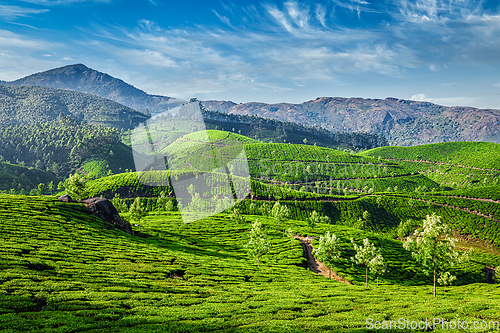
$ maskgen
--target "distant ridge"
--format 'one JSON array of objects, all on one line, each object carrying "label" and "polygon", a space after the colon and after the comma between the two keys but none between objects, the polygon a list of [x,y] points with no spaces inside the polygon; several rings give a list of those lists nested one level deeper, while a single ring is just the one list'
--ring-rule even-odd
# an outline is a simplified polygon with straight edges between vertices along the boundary
[{"label": "distant ridge", "polygon": [[143,91],[127,83],[120,79],[115,78],[109,75],[90,68],[82,64],[74,64],[30,75],[17,80],[8,82],[0,81],[0,84],[13,86],[26,85],[35,85],[46,86],[63,89],[68,89],[86,93],[92,94],[112,100],[136,110],[143,112],[147,109],[153,113],[160,113],[183,102],[173,98],[164,96],[150,95]]},{"label": "distant ridge", "polygon": [[457,141],[486,141],[500,143],[500,110],[480,109],[469,107],[446,107],[428,102],[424,102],[392,98],[380,99],[346,98],[333,97],[323,97],[313,100],[298,104],[285,103],[271,104],[251,102],[239,104],[229,101],[203,101],[205,109],[238,115],[257,116],[291,122],[297,122],[304,125],[321,127],[333,132],[365,132],[384,135],[388,140],[398,144],[405,145]]}]

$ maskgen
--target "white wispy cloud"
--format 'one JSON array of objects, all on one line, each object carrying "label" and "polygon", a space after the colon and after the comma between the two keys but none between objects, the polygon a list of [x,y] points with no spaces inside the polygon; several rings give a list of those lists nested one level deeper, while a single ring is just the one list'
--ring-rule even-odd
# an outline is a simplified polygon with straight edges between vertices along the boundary
[{"label": "white wispy cloud", "polygon": [[31,3],[39,5],[62,5],[78,3],[89,3],[93,2],[98,3],[110,3],[114,0],[21,0],[22,2]]},{"label": "white wispy cloud", "polygon": [[[86,48],[114,60],[114,65],[123,62],[123,68],[134,68],[133,73],[154,71],[156,76],[131,75],[132,83],[150,92],[181,97],[187,92],[204,94],[240,88],[286,91],[300,87],[295,82],[309,87],[313,81],[343,84],[343,78],[368,74],[404,78],[407,69],[421,68],[427,71],[445,71],[447,63],[498,63],[500,51],[500,15],[491,10],[487,12],[465,0],[459,2],[438,0],[394,1],[379,24],[363,21],[363,16],[377,14],[377,2],[358,0],[334,1],[327,3],[288,1],[281,3],[242,7],[222,3],[222,7],[212,10],[215,20],[205,26],[167,28],[148,20],[140,20],[134,29],[112,26],[99,26],[84,31],[88,39],[81,42]],[[337,16],[343,10],[354,20],[361,12],[360,24],[341,25]],[[446,103],[463,103],[467,97],[429,98],[423,96],[423,100]],[[366,24],[373,24],[373,29],[367,28]],[[42,3],[46,0],[29,0]]]},{"label": "white wispy cloud", "polygon": [[41,70],[39,69],[49,69],[55,67],[60,66],[61,62],[53,51],[62,47],[62,45],[54,42],[49,42],[14,33],[6,30],[0,30],[0,80],[4,80],[8,81],[17,79]]},{"label": "white wispy cloud", "polygon": [[3,49],[8,49],[13,50],[17,49],[40,50],[49,50],[54,43],[50,43],[34,39],[5,30],[0,30],[0,44]]},{"label": "white wispy cloud", "polygon": [[435,98],[429,98],[424,94],[420,93],[412,96],[408,99],[416,101],[424,101],[446,106],[465,106],[472,105],[478,101],[478,98],[472,97],[457,97]]},{"label": "white wispy cloud", "polygon": [[39,14],[44,13],[49,11],[46,9],[36,9],[10,5],[4,5],[0,4],[0,17],[2,17],[6,19],[14,19],[20,17],[25,17],[34,14]]},{"label": "white wispy cloud", "polygon": [[400,0],[394,1],[397,11],[389,12],[395,21],[388,33],[393,33],[395,38],[400,38],[407,45],[416,51],[423,62],[429,62],[432,66],[437,66],[439,61],[444,63],[479,64],[498,63],[500,51],[500,15],[492,9],[487,10],[482,6],[482,2],[463,0],[459,1],[437,0]]},{"label": "white wispy cloud", "polygon": [[160,67],[173,68],[178,67],[177,63],[172,59],[157,51],[150,50],[149,48],[145,50],[120,50],[122,53],[122,57],[126,57],[130,61],[134,61],[139,63],[146,64],[156,67]]},{"label": "white wispy cloud", "polygon": [[[114,28],[104,28],[96,29],[98,35],[106,38],[97,43],[89,43],[87,47],[113,54],[111,58],[118,58],[137,66],[152,66],[169,68],[169,78],[174,82],[178,76],[184,84],[166,83],[156,86],[153,92],[167,94],[167,91],[159,91],[159,87],[170,88],[168,95],[181,95],[183,90],[205,93],[238,87],[247,87],[253,89],[270,89],[274,91],[286,91],[297,88],[293,81],[322,80],[332,82],[339,82],[339,75],[348,75],[367,72],[401,77],[403,67],[415,68],[415,56],[403,45],[387,45],[384,41],[376,42],[373,33],[351,29],[327,29],[325,20],[326,12],[318,17],[318,9],[325,11],[322,7],[311,7],[300,5],[296,2],[286,2],[282,8],[270,5],[263,5],[264,15],[269,14],[271,21],[267,21],[260,29],[211,28],[195,29],[165,29],[150,21],[141,20],[136,29]],[[221,20],[222,15],[214,10],[215,15]],[[257,16],[252,9],[246,10],[253,13],[252,19]],[[202,89],[200,83],[208,84]],[[110,45],[117,41],[119,45]],[[144,87],[143,83],[136,84]]]}]

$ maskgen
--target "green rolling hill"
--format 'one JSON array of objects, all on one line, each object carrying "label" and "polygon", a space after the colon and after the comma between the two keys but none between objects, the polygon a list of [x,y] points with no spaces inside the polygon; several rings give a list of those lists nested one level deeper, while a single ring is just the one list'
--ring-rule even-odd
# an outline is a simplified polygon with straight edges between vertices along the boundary
[{"label": "green rolling hill", "polygon": [[365,151],[360,154],[364,156],[379,157],[394,161],[410,170],[426,175],[429,178],[451,189],[464,189],[498,184],[500,177],[500,145],[494,143],[480,142],[451,142],[449,143],[443,143],[410,147],[381,147]]},{"label": "green rolling hill", "polygon": [[[213,143],[219,147],[217,152],[211,152],[212,146],[206,144],[206,137],[197,141],[199,134],[195,133],[184,136],[165,148],[162,153],[173,156],[172,163],[176,169],[186,169],[206,171],[213,165],[213,158],[226,155],[236,157],[234,152],[229,151],[235,148],[233,142],[241,142],[244,148],[249,167],[250,174],[253,179],[263,182],[292,187],[297,190],[302,189],[323,194],[342,194],[344,189],[348,191],[365,192],[371,191],[380,192],[397,189],[404,191],[413,191],[418,188],[430,190],[439,188],[439,184],[422,175],[417,174],[393,162],[366,156],[362,156],[311,145],[302,145],[255,142],[235,134],[218,131],[208,131]],[[232,142],[224,149],[223,142]]]}]

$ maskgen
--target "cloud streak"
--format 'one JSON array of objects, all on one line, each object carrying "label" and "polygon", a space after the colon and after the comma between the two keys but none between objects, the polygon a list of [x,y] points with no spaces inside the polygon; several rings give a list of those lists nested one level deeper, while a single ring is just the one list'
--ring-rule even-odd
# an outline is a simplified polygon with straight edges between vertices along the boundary
[{"label": "cloud streak", "polygon": [[21,17],[26,17],[35,14],[41,14],[49,11],[46,9],[35,9],[9,5],[4,5],[0,4],[0,17],[2,17],[5,19],[15,19]]}]

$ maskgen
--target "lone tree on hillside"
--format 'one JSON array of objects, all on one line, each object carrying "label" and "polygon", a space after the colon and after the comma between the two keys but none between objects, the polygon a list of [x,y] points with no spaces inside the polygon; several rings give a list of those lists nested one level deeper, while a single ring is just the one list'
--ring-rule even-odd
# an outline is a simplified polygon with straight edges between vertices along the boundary
[{"label": "lone tree on hillside", "polygon": [[128,212],[128,208],[126,203],[125,202],[118,193],[115,193],[115,195],[111,200],[111,201],[113,205],[118,211],[120,213],[124,213]]},{"label": "lone tree on hillside", "polygon": [[50,192],[52,196],[54,188],[54,183],[52,180],[50,183],[49,181],[48,188]]},{"label": "lone tree on hillside", "polygon": [[41,183],[37,185],[40,196],[41,194],[42,196],[43,192],[45,192],[47,187],[46,188],[46,184],[42,183]]},{"label": "lone tree on hillside", "polygon": [[308,224],[311,229],[314,229],[318,223],[330,223],[330,218],[327,216],[321,216],[321,215],[317,213],[314,209],[310,216],[307,219]]},{"label": "lone tree on hillside", "polygon": [[456,280],[456,277],[447,271],[440,275],[440,276],[437,281],[438,281],[439,285],[440,283],[443,287],[443,291],[445,291],[445,287],[448,285],[451,285],[454,280]]},{"label": "lone tree on hillside", "polygon": [[131,218],[139,223],[139,233],[141,230],[141,225],[140,223],[143,218],[148,215],[148,213],[141,199],[142,198],[136,197],[134,201],[129,210]]},{"label": "lone tree on hillside", "polygon": [[75,200],[79,201],[89,196],[86,186],[86,179],[78,174],[76,173],[64,181],[64,185],[65,192]]},{"label": "lone tree on hillside", "polygon": [[370,262],[369,265],[370,271],[376,275],[377,281],[377,287],[379,284],[379,275],[383,275],[386,271],[387,265],[383,257],[379,252]]},{"label": "lone tree on hillside", "polygon": [[459,256],[459,262],[463,264],[465,273],[467,273],[467,267],[472,263],[472,259],[476,252],[475,248],[473,248],[471,247],[468,251],[461,253],[463,254]]},{"label": "lone tree on hillside", "polygon": [[433,275],[434,287],[433,295],[436,296],[436,281],[437,277],[443,277],[449,267],[458,262],[458,253],[454,250],[456,241],[452,236],[452,230],[445,224],[441,223],[441,218],[434,213],[432,216],[427,215],[422,228],[416,230],[412,236],[409,236],[404,244],[405,249],[411,251],[413,256],[424,268],[424,273],[428,275]]},{"label": "lone tree on hillside", "polygon": [[259,209],[261,213],[266,219],[267,222],[268,217],[270,217],[272,213],[272,209],[269,203],[265,202],[260,206],[260,208]]},{"label": "lone tree on hillside", "polygon": [[363,246],[356,244],[351,237],[351,242],[353,245],[356,252],[355,257],[352,257],[351,260],[360,265],[365,266],[365,285],[367,288],[368,282],[368,270],[375,264],[379,260],[374,261],[377,256],[380,255],[379,250],[376,249],[374,244],[370,243],[368,238],[363,239]]},{"label": "lone tree on hillside", "polygon": [[265,254],[269,252],[271,244],[267,241],[267,237],[265,233],[262,228],[262,223],[257,221],[253,225],[250,233],[250,241],[246,246],[248,254],[252,257],[257,258],[258,263],[258,267],[260,267],[260,257]]},{"label": "lone tree on hillside", "polygon": [[244,223],[246,222],[246,220],[244,216],[241,213],[238,208],[233,208],[232,212],[230,216],[231,220],[237,224]]},{"label": "lone tree on hillside", "polygon": [[276,202],[273,207],[272,210],[272,215],[276,220],[278,224],[278,226],[282,224],[283,224],[283,236],[285,236],[285,222],[289,217],[290,216],[290,212],[287,206],[286,205],[282,205],[278,202]]},{"label": "lone tree on hillside", "polygon": [[165,191],[161,191],[160,195],[157,200],[157,209],[159,212],[163,212],[167,211],[167,205],[170,200],[169,199],[167,196]]},{"label": "lone tree on hillside", "polygon": [[317,259],[325,264],[329,269],[329,277],[331,280],[331,268],[332,264],[338,261],[342,260],[341,255],[340,239],[334,234],[327,233],[319,238],[319,245],[313,250],[313,254]]}]

